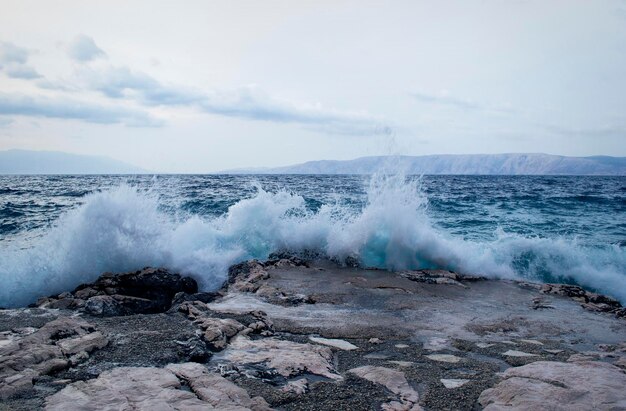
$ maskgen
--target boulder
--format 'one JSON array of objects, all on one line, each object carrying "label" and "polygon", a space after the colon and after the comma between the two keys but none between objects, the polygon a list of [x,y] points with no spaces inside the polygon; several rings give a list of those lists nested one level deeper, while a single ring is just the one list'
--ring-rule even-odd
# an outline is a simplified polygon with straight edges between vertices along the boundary
[{"label": "boulder", "polygon": [[[182,297],[190,295],[195,296],[198,290],[197,283],[191,277],[182,277],[178,274],[174,274],[164,269],[156,268],[145,268],[137,271],[119,274],[104,273],[94,283],[79,285],[72,293],[66,292],[54,297],[45,298],[38,300],[37,305],[44,308],[77,309],[84,311],[92,315],[104,317],[165,312],[171,307],[174,297],[178,295],[179,300],[194,297]],[[201,294],[200,298],[206,297]]]},{"label": "boulder", "polygon": [[[182,364],[172,364],[165,368],[145,367],[121,367],[102,372],[98,378],[86,381],[79,381],[67,386],[57,393],[46,398],[45,407],[46,411],[64,411],[69,409],[92,410],[112,409],[153,410],[196,410],[267,411],[271,409],[261,397],[251,398],[247,392],[217,374],[209,373],[205,366],[195,363],[184,363]],[[190,390],[184,390],[181,380],[188,384]]]},{"label": "boulder", "polygon": [[570,363],[538,361],[519,367],[510,368],[502,374],[503,380],[494,387],[483,391],[479,398],[479,403],[484,406],[486,411],[503,409],[512,410],[546,409],[557,410],[609,410],[626,409],[626,397],[624,389],[626,385],[626,375],[618,368],[608,363],[591,361]]},{"label": "boulder", "polygon": [[33,386],[33,379],[65,368],[72,364],[85,360],[90,352],[108,345],[108,339],[101,333],[95,330],[94,326],[80,319],[72,317],[61,317],[47,323],[40,328],[31,330],[27,333],[17,332],[3,335],[9,342],[0,347],[0,398],[4,399],[28,392]]}]

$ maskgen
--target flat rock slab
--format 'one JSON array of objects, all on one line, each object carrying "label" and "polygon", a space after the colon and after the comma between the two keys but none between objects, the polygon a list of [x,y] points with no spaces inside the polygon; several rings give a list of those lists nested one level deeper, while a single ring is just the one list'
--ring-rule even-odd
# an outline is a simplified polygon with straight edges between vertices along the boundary
[{"label": "flat rock slab", "polygon": [[336,339],[330,339],[319,337],[310,337],[309,339],[313,342],[329,346],[343,350],[349,351],[359,349],[356,345],[350,343],[344,340]]},{"label": "flat rock slab", "polygon": [[450,363],[457,363],[463,360],[462,358],[454,355],[448,354],[431,354],[424,356],[427,358],[434,361]]},{"label": "flat rock slab", "polygon": [[503,355],[511,357],[533,357],[537,356],[536,354],[528,353],[520,351],[514,350],[509,350],[505,352],[504,351]]},{"label": "flat rock slab", "polygon": [[465,379],[440,379],[440,381],[446,388],[451,389],[458,388],[464,385],[471,380]]},{"label": "flat rock slab", "polygon": [[479,398],[479,402],[484,406],[486,411],[505,410],[522,410],[547,409],[560,411],[583,410],[626,410],[626,374],[613,365],[601,362],[585,362],[569,363],[546,361],[539,361],[519,367],[510,368],[502,374],[504,379],[494,387],[483,392]]},{"label": "flat rock slab", "polygon": [[227,361],[243,368],[248,364],[262,364],[270,370],[274,370],[284,377],[288,378],[305,373],[309,373],[335,380],[343,379],[334,368],[332,351],[328,347],[324,347],[314,344],[305,344],[268,337],[263,339],[254,340],[241,335],[233,339],[227,348],[222,352],[214,357],[216,361]]},{"label": "flat rock slab", "polygon": [[[57,393],[46,399],[45,406],[46,411],[89,410],[197,410],[266,411],[271,409],[262,398],[251,399],[247,392],[217,374],[209,373],[204,366],[196,363],[172,364],[166,368],[142,367],[122,367],[103,372],[98,378],[84,382],[80,381],[69,385]],[[181,381],[187,382],[192,390],[183,390]]]},{"label": "flat rock slab", "polygon": [[417,404],[419,400],[419,395],[408,383],[404,373],[399,371],[384,367],[370,366],[363,366],[347,371],[369,381],[385,386],[390,391],[399,397],[399,402],[395,401],[383,405],[383,409],[390,410],[406,410],[417,411],[422,409]]}]

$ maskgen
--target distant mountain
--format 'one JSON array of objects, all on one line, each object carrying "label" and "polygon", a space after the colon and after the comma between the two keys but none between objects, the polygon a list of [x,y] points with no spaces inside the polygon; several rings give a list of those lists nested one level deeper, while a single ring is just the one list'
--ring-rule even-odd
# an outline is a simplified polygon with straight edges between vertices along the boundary
[{"label": "distant mountain", "polygon": [[382,170],[401,171],[407,174],[452,175],[626,175],[626,157],[593,156],[589,157],[572,157],[543,154],[479,154],[475,155],[439,155],[417,156],[378,156],[357,158],[353,160],[339,161],[332,160],[314,161],[284,167],[257,169],[242,169],[226,171],[223,173],[240,174],[370,174]]},{"label": "distant mountain", "polygon": [[62,152],[48,151],[9,150],[5,151],[0,151],[0,174],[138,174],[147,173],[148,171],[132,165],[116,160],[105,157],[71,154]]}]

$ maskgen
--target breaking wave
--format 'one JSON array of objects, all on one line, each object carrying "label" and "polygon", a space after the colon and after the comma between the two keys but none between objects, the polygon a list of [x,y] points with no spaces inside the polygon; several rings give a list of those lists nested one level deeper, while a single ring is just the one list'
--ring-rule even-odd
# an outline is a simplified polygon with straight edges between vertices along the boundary
[{"label": "breaking wave", "polygon": [[626,302],[626,250],[619,245],[593,246],[578,244],[574,239],[529,237],[501,232],[491,241],[466,240],[453,236],[436,226],[428,216],[428,202],[417,181],[410,181],[401,176],[378,175],[370,179],[365,207],[358,210],[330,202],[310,211],[303,197],[285,191],[269,192],[258,186],[256,196],[236,202],[223,216],[210,218],[191,215],[181,219],[160,210],[157,196],[126,185],[86,196],[82,205],[65,213],[54,226],[26,245],[13,241],[0,248],[0,306],[9,307],[26,305],[40,296],[54,294],[94,280],[104,271],[121,272],[148,266],[162,266],[195,277],[203,289],[217,289],[226,277],[227,268],[234,263],[251,258],[264,259],[275,250],[316,251],[341,260],[355,256],[363,265],[390,269],[439,268],[500,278],[523,278],[538,281],[571,282],[606,293]]}]

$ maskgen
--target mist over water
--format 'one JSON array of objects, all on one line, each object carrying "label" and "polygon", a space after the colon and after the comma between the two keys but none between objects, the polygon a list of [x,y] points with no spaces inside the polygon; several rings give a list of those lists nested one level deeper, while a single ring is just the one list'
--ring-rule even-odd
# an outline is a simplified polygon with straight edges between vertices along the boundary
[{"label": "mist over water", "polygon": [[105,271],[126,271],[148,266],[163,266],[195,277],[205,290],[220,288],[230,264],[250,258],[263,259],[276,250],[315,251],[342,260],[349,256],[358,258],[363,265],[390,269],[441,268],[499,278],[524,278],[535,281],[571,282],[612,295],[626,303],[626,182],[620,177],[466,177],[452,176],[422,177],[380,174],[372,177],[344,176],[160,176],[156,177],[66,176],[0,177],[0,306],[23,306],[42,296],[70,290],[81,283],[92,281]]}]

